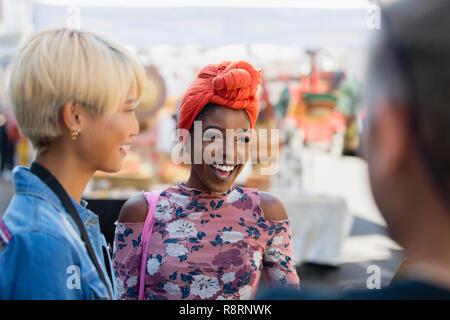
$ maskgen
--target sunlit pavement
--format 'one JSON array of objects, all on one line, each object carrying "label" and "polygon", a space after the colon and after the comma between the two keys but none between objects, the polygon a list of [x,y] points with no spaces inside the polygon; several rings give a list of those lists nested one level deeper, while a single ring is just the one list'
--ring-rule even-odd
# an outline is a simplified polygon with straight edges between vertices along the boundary
[{"label": "sunlit pavement", "polygon": [[302,280],[304,285],[317,285],[327,287],[346,289],[366,289],[368,279],[373,273],[373,266],[379,267],[381,279],[381,288],[389,284],[403,258],[402,248],[388,236],[385,222],[374,201],[370,189],[366,162],[360,158],[347,156],[336,157],[326,153],[317,151],[305,150],[304,155],[305,166],[304,179],[304,186],[305,190],[343,197],[347,201],[347,206],[353,217],[353,223],[350,235],[345,241],[342,250],[342,264],[338,267],[321,266],[312,264],[302,264],[297,270]]}]

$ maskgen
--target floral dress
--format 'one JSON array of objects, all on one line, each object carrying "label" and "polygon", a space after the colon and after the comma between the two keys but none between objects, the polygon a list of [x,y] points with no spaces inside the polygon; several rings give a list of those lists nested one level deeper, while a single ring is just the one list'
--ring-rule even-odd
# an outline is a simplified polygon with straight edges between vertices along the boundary
[{"label": "floral dress", "polygon": [[[243,188],[234,185],[225,193],[209,192],[186,187],[181,181],[176,186],[168,188],[161,193],[154,215],[154,224],[146,264],[145,299],[214,299],[221,300],[250,299],[254,297],[263,271],[269,286],[284,285],[299,287],[299,280],[293,259],[292,241],[289,220],[277,221],[266,220],[260,205],[260,199],[257,189]],[[141,239],[144,222],[139,223],[116,223],[116,228],[114,241],[113,264],[120,299],[137,299],[141,256]]]}]

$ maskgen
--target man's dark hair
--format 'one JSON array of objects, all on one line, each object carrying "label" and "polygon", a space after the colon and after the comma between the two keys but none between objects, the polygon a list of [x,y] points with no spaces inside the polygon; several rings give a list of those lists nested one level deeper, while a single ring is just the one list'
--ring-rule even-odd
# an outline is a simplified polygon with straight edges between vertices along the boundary
[{"label": "man's dark hair", "polygon": [[432,179],[438,186],[446,200],[450,204],[450,39],[448,35],[450,31],[450,1],[446,0],[409,0],[393,4],[382,10],[382,29],[377,31],[376,39],[369,52],[369,62],[367,72],[367,86],[366,97],[369,104],[369,122],[374,113],[370,106],[380,98],[392,101],[399,105],[404,105],[411,110],[412,118],[412,130],[415,135],[416,145],[429,174]]}]

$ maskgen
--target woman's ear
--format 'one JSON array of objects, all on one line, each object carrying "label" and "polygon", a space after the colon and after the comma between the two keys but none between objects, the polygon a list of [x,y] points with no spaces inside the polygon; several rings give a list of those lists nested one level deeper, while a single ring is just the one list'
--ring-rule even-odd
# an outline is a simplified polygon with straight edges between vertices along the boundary
[{"label": "woman's ear", "polygon": [[73,101],[68,101],[63,105],[60,118],[60,126],[65,135],[66,133],[70,134],[72,140],[76,140],[78,136],[83,130],[83,126],[86,125],[88,115],[86,110],[84,109],[82,105]]},{"label": "woman's ear", "polygon": [[82,108],[79,104],[73,101],[68,101],[63,105],[61,113],[62,119],[62,123],[67,130],[71,131],[75,128],[80,129],[82,123],[81,118],[82,120],[82,112],[81,108]]}]

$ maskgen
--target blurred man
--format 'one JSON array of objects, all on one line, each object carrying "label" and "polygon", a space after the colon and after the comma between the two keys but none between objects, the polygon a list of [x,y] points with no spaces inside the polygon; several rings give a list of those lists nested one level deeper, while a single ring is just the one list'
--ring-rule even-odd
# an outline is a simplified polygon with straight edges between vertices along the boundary
[{"label": "blurred man", "polygon": [[14,166],[15,145],[19,137],[19,131],[15,120],[9,107],[10,106],[5,106],[4,109],[5,115],[3,115],[4,119],[0,125],[0,177],[6,180],[10,181],[12,177],[11,172]]},{"label": "blurred man", "polygon": [[368,163],[371,187],[375,200],[387,223],[391,237],[404,248],[407,260],[402,277],[387,287],[377,290],[350,292],[343,295],[332,296],[319,293],[273,292],[263,298],[283,299],[320,298],[359,299],[450,299],[450,87],[450,39],[447,34],[450,29],[450,0],[435,0],[429,1],[410,0],[397,2],[382,11],[382,29],[377,31],[370,51],[366,84],[367,89],[366,96],[368,109],[363,140],[363,153]]}]

